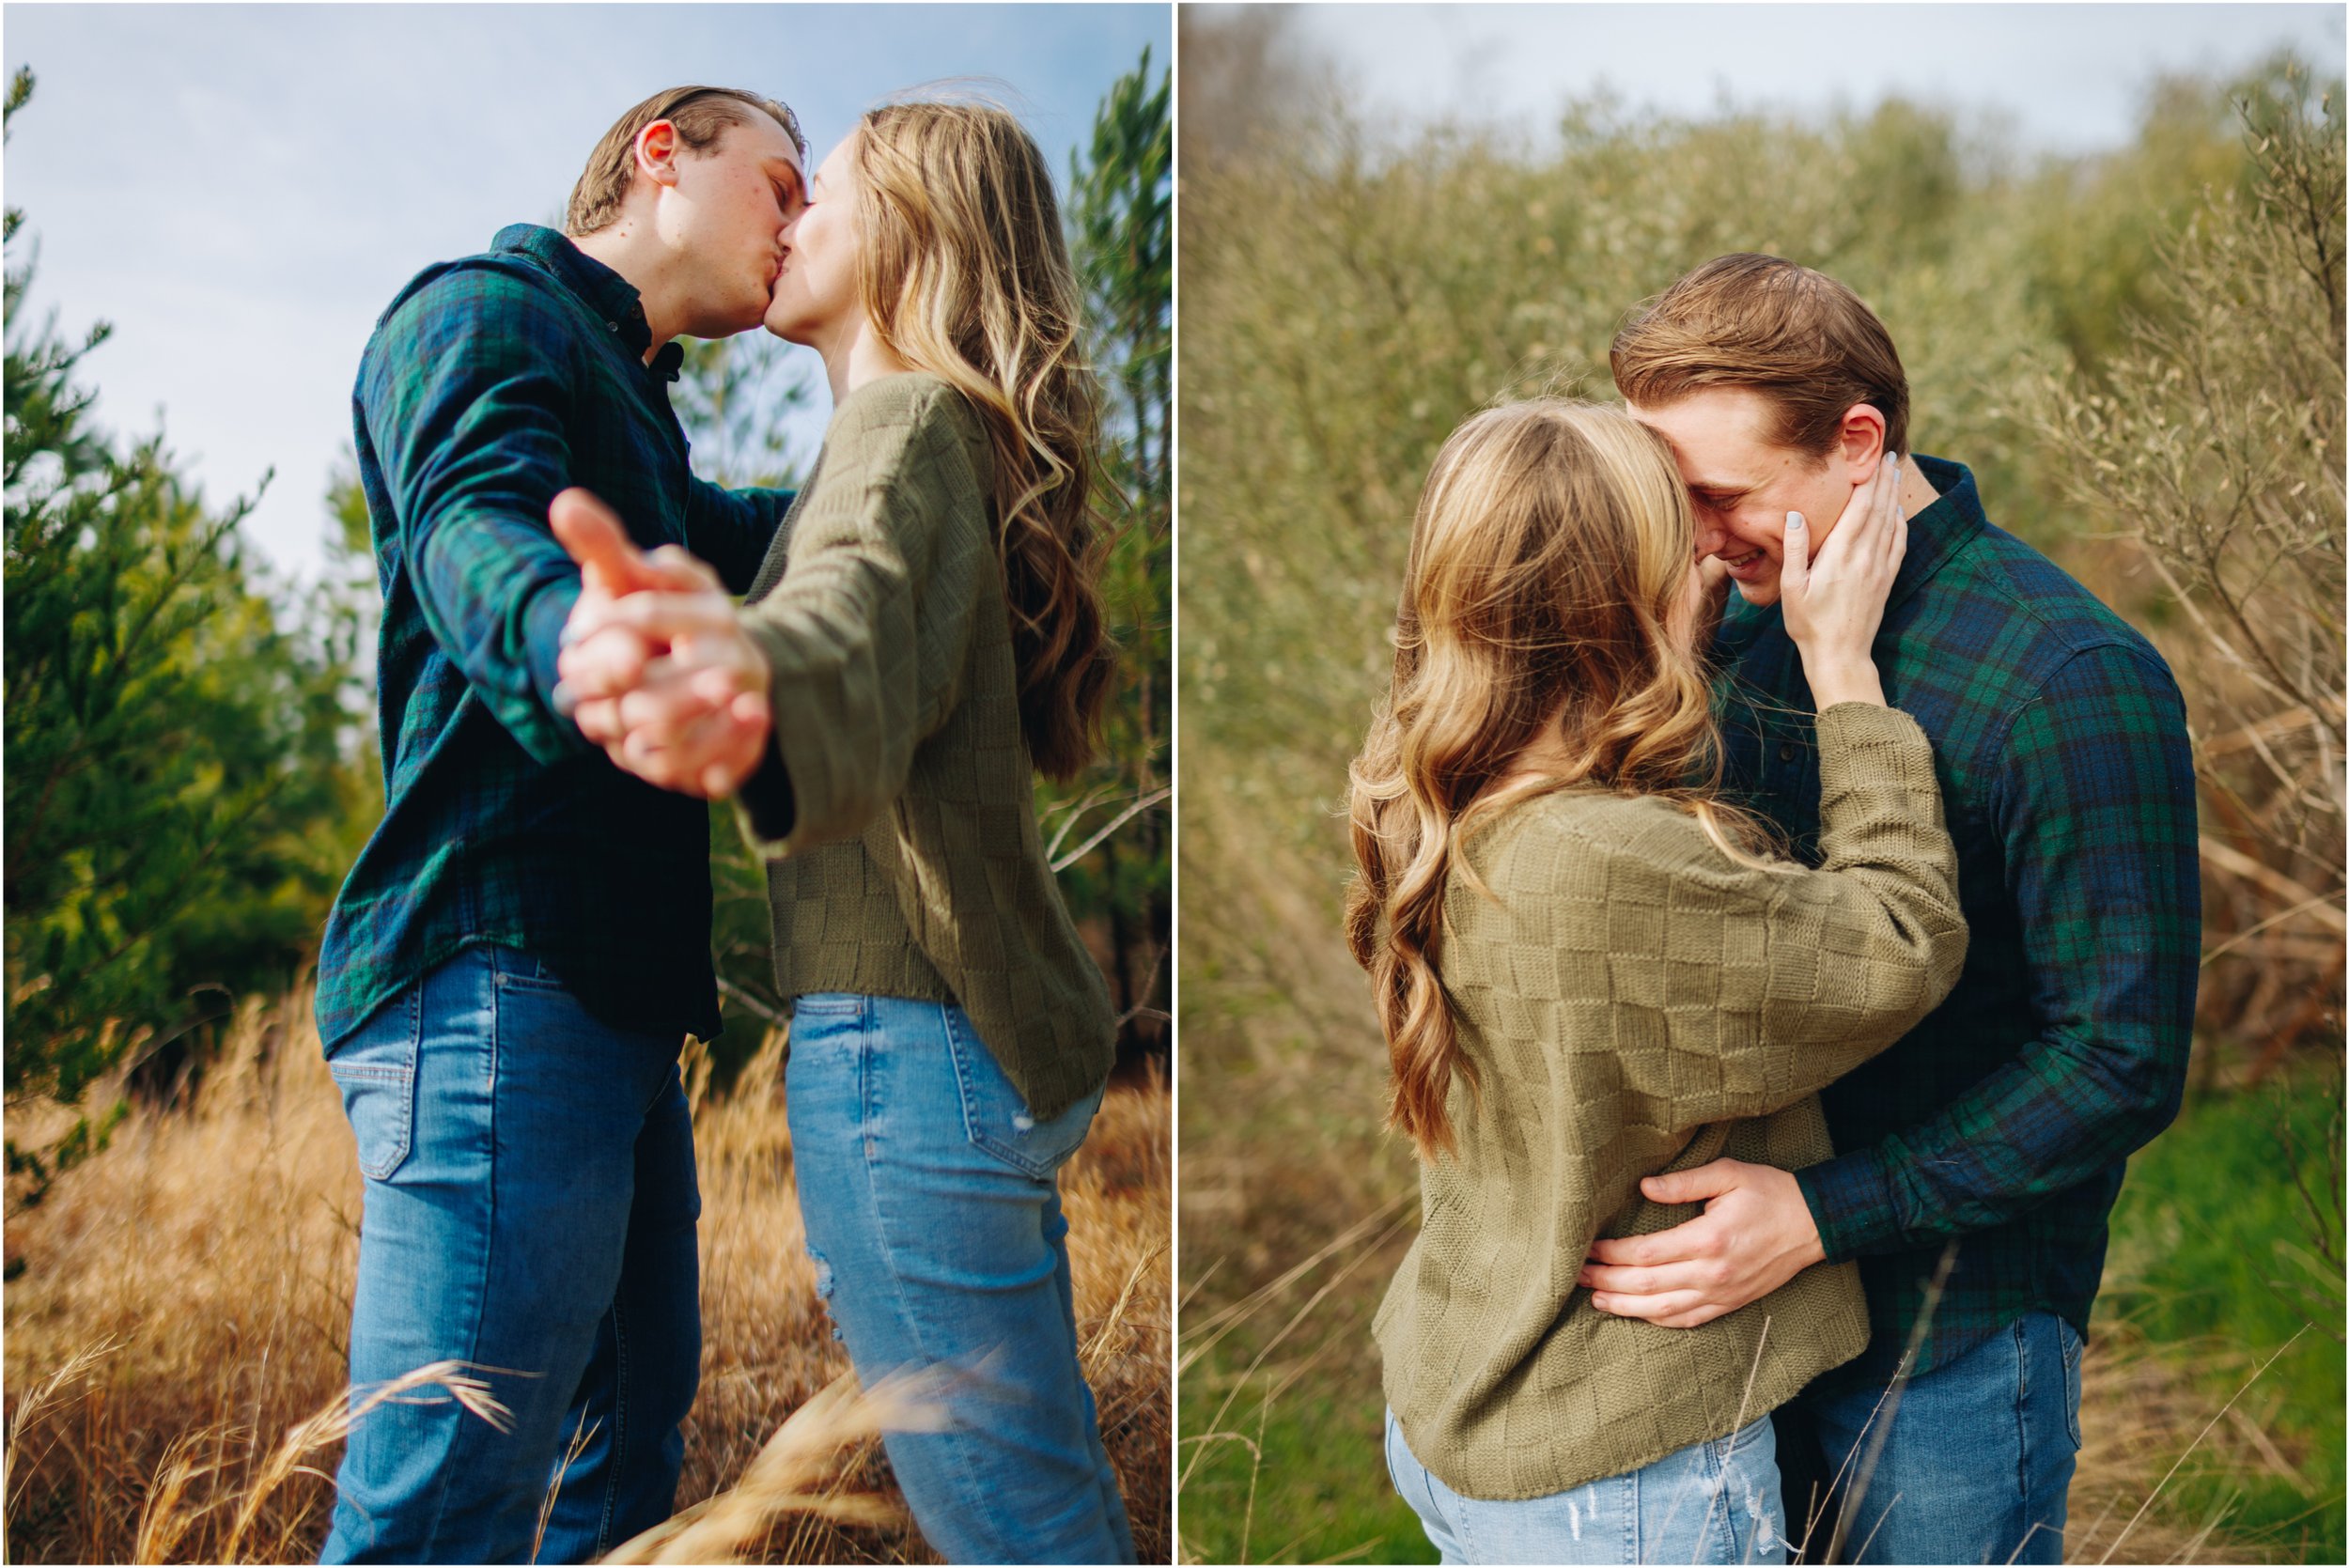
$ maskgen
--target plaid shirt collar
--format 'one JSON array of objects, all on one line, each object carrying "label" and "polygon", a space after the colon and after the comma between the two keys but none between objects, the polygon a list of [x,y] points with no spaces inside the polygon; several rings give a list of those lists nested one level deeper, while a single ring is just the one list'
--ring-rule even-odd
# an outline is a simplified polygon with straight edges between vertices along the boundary
[{"label": "plaid shirt collar", "polygon": [[1940,493],[1937,500],[1909,519],[1908,549],[1888,597],[1887,612],[1910,598],[1988,525],[1973,475],[1965,465],[1921,455],[1912,455],[1909,460]]},{"label": "plaid shirt collar", "polygon": [[[615,271],[586,255],[568,237],[552,229],[531,224],[512,224],[499,230],[492,241],[493,252],[520,254],[554,276],[601,318],[618,349],[641,364],[651,346],[650,330],[639,291]],[[663,345],[648,365],[651,373],[669,382],[679,379],[683,347],[674,339]]]}]

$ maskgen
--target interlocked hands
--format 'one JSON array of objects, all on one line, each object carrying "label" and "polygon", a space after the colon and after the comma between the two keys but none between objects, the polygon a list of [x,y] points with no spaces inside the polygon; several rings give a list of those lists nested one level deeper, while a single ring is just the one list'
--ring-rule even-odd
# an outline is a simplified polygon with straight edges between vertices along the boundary
[{"label": "interlocked hands", "polygon": [[762,762],[770,728],[769,667],[714,571],[674,544],[646,553],[637,550],[610,508],[584,489],[574,487],[556,494],[549,509],[554,535],[583,568],[583,589],[564,629],[555,702],[622,768],[661,787],[713,800],[732,795]]}]

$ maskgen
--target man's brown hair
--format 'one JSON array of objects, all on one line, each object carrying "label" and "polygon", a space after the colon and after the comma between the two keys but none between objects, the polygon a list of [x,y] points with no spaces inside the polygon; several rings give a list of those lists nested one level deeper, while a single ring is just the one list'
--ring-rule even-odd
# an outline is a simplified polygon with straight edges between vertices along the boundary
[{"label": "man's brown hair", "polygon": [[573,238],[594,233],[617,220],[633,178],[635,137],[649,124],[665,118],[674,125],[679,145],[697,153],[708,152],[729,127],[748,122],[753,113],[765,114],[782,126],[804,161],[808,147],[793,111],[783,103],[741,89],[691,85],[669,88],[642,101],[621,116],[598,143],[570,195],[565,221],[566,233]]},{"label": "man's brown hair", "polygon": [[1659,409],[1701,389],[1724,386],[1750,388],[1767,397],[1778,411],[1774,442],[1820,458],[1836,448],[1844,412],[1859,402],[1872,405],[1885,417],[1887,451],[1907,453],[1908,396],[1905,372],[1892,340],[1878,318],[1848,287],[1815,270],[1764,254],[1739,253],[1718,257],[1690,272],[1636,312],[1612,340],[1610,363],[1618,390],[1632,404]]}]

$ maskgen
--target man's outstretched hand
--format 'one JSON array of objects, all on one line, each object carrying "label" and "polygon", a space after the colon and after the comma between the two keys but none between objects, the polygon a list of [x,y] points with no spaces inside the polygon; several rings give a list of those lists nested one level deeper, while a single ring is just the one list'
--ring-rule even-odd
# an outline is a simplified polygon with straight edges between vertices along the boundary
[{"label": "man's outstretched hand", "polygon": [[628,537],[617,517],[589,491],[576,487],[559,492],[549,507],[554,535],[583,568],[583,588],[565,628],[556,696],[585,735],[621,768],[662,787],[714,800],[732,794],[763,759],[770,729],[768,665],[743,629],[722,582],[708,567],[674,545],[644,554]]},{"label": "man's outstretched hand", "polygon": [[1642,1318],[1667,1327],[1694,1327],[1759,1299],[1825,1256],[1814,1220],[1794,1174],[1778,1168],[1721,1158],[1693,1169],[1643,1179],[1641,1191],[1658,1203],[1705,1203],[1704,1215],[1660,1233],[1596,1241],[1577,1282],[1593,1290],[1592,1306],[1614,1315]]}]

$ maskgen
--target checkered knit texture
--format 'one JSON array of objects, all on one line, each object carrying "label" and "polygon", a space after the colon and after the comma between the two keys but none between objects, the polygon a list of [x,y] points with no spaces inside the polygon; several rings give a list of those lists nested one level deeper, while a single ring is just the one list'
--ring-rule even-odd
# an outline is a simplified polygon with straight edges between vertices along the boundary
[{"label": "checkered knit texture", "polygon": [[1913,720],[1887,708],[1844,703],[1820,716],[1826,856],[1820,868],[1746,869],[1720,853],[1692,818],[1665,801],[1571,789],[1524,803],[1470,840],[1464,853],[1492,896],[1456,877],[1447,895],[1439,967],[1480,1090],[1456,1086],[1449,1105],[1459,1146],[1423,1169],[1423,1226],[1376,1320],[1387,1396],[1414,1454],[1453,1489],[1480,1499],[1525,1498],[1566,1490],[1728,1434],[1863,1348],[1869,1323],[1854,1266],[1812,1267],[1772,1295],[1693,1330],[1597,1313],[1574,1281],[1595,1238],[1661,1231],[1700,1210],[1649,1203],[1637,1191],[1641,1177],[1725,1157],[1793,1169],[1832,1155],[1815,1091],[1895,1040],[1950,990],[1968,942],[1929,747]]},{"label": "checkered knit texture", "polygon": [[1115,1025],[1105,984],[1062,903],[1033,812],[1034,766],[1020,729],[1010,622],[994,536],[988,438],[965,399],[940,378],[919,373],[884,377],[851,393],[835,411],[819,461],[755,582],[744,620],[771,666],[775,743],[791,786],[792,820],[779,838],[747,808],[739,815],[754,847],[768,857],[777,983],[784,996],[833,991],[958,1001],[1036,1117],[1048,1120],[1099,1087],[1112,1063]]}]

